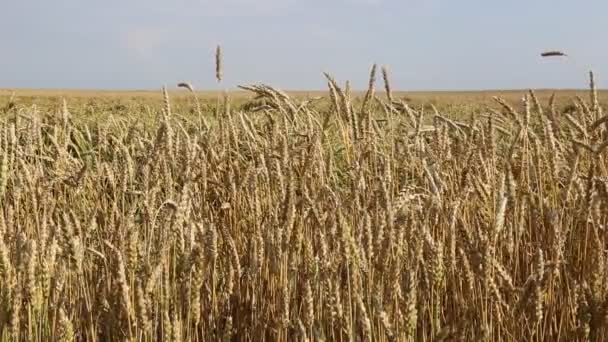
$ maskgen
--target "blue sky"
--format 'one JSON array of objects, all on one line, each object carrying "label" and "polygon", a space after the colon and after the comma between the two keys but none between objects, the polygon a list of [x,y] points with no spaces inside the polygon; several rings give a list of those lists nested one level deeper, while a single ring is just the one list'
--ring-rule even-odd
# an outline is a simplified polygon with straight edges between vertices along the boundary
[{"label": "blue sky", "polygon": [[[366,88],[368,69],[375,62],[389,66],[394,88],[409,90],[537,88],[581,88],[587,86],[587,70],[594,69],[601,86],[608,86],[608,72],[608,0],[519,0],[497,1],[465,0],[82,0],[17,0],[4,2],[0,15],[0,88],[155,89],[181,81],[190,81],[199,89],[215,89],[213,53],[217,43],[224,49],[225,87],[260,82],[268,83],[286,89],[323,89],[326,84],[321,72],[328,71],[341,81],[350,79],[355,88]],[[566,59],[541,59],[538,54],[545,49],[562,49],[571,55]]]}]

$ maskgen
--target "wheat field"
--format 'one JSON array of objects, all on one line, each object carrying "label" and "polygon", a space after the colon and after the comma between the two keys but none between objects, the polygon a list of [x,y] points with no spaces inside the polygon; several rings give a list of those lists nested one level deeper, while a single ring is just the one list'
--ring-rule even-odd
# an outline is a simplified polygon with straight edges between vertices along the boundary
[{"label": "wheat field", "polygon": [[103,120],[83,120],[71,110],[69,98],[59,106],[39,107],[14,101],[4,107],[0,125],[0,340],[17,341],[601,341],[608,338],[608,295],[606,255],[606,227],[608,203],[608,165],[604,151],[608,145],[608,117],[603,114],[592,75],[589,94],[575,97],[567,111],[556,105],[558,99],[526,93],[521,103],[496,97],[492,105],[458,113],[433,106],[413,105],[391,90],[388,72],[382,72],[383,89],[376,91],[376,70],[373,66],[368,91],[358,96],[327,74],[328,86],[324,106],[261,84],[243,88],[251,96],[237,104],[226,98],[199,101],[195,91],[186,94],[177,108],[166,90],[158,106],[131,106],[118,116],[109,109]]}]

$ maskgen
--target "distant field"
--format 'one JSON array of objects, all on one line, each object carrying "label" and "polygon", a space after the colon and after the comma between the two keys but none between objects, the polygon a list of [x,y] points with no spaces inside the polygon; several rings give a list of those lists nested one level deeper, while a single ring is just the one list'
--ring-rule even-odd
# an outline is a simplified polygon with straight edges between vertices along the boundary
[{"label": "distant field", "polygon": [[[91,90],[0,89],[0,115],[3,108],[9,108],[10,100],[26,114],[34,104],[38,111],[59,113],[63,105],[64,98],[69,111],[75,120],[88,123],[103,122],[112,117],[126,118],[135,116],[142,123],[153,124],[163,107],[163,95],[161,90],[137,90],[133,91]],[[456,119],[467,119],[473,114],[487,114],[489,108],[497,109],[501,106],[492,98],[499,97],[509,103],[517,109],[523,111],[522,98],[529,90],[451,91],[393,91],[392,95],[394,100],[407,102],[411,107],[419,109],[425,107],[427,114],[431,113],[431,105],[438,109],[445,116]],[[212,115],[227,94],[232,109],[249,112],[247,105],[252,103],[256,97],[253,93],[238,89],[225,91],[200,91],[196,92],[202,110],[206,116]],[[543,106],[548,106],[551,95],[555,93],[556,108],[561,112],[570,112],[575,108],[576,96],[589,101],[589,90],[539,90],[534,92]],[[172,108],[177,114],[192,118],[197,116],[196,102],[187,90],[173,87],[168,90]],[[308,107],[324,113],[332,108],[329,92],[320,90],[285,92],[297,102],[309,99],[318,99]],[[353,91],[352,102],[354,107],[359,107],[365,95],[364,91]],[[375,96],[379,99],[386,100],[386,95],[379,87]],[[598,92],[600,100],[607,99],[608,90]],[[425,123],[430,123],[431,116],[426,114]],[[600,102],[605,108],[608,103]]]},{"label": "distant field", "polygon": [[[162,102],[162,91],[145,90],[125,91],[101,90],[78,90],[14,89],[0,89],[0,104],[6,101],[14,92],[16,101],[24,103],[46,104],[65,96],[73,105],[91,100],[150,102],[148,103]],[[416,104],[427,104],[431,103],[440,107],[454,105],[454,106],[489,105],[495,104],[492,97],[499,96],[512,103],[517,103],[528,90],[523,89],[519,90],[495,90],[473,91],[398,91],[393,93],[396,98],[406,99]],[[589,95],[589,90],[535,90],[536,94],[541,102],[546,102],[554,92],[559,105],[568,105],[576,95],[586,99]],[[288,95],[298,98],[318,97],[327,95],[327,91],[287,91]],[[246,100],[253,97],[251,93],[239,90],[227,91],[232,100]],[[200,91],[196,93],[202,101],[216,99],[218,95],[222,96],[222,91]],[[170,89],[169,94],[174,100],[178,101],[189,97],[188,92],[178,89]],[[598,91],[600,98],[606,98],[607,90]],[[364,91],[353,92],[356,98],[364,96]],[[383,96],[382,92],[378,91],[377,96]]]}]

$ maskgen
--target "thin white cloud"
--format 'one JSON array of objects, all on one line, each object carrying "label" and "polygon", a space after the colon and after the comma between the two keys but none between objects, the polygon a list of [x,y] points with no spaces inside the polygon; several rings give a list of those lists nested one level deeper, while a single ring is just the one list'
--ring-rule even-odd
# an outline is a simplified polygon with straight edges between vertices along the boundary
[{"label": "thin white cloud", "polygon": [[171,36],[171,32],[169,30],[161,28],[145,27],[139,27],[128,30],[123,37],[123,44],[133,57],[142,61],[148,61],[153,57],[155,53],[162,49],[164,45],[168,42]]},{"label": "thin white cloud", "polygon": [[343,0],[343,2],[350,3],[358,5],[370,5],[374,6],[379,5],[385,2],[384,0]]},{"label": "thin white cloud", "polygon": [[[174,0],[170,1],[164,0],[133,0],[129,2],[130,7],[142,6],[144,11],[149,11],[171,15],[183,15],[202,18],[207,17],[231,17],[254,16],[274,15],[282,13],[298,3],[296,0],[195,0]],[[124,4],[121,0],[119,4]],[[112,1],[119,2],[117,0]]]}]

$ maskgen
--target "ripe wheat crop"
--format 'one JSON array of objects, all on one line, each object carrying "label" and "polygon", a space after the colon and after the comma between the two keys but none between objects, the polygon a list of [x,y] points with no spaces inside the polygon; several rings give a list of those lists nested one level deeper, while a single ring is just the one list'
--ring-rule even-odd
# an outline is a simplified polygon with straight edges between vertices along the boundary
[{"label": "ripe wheat crop", "polygon": [[589,99],[575,98],[572,111],[564,113],[551,102],[541,103],[532,91],[524,97],[523,105],[496,98],[496,106],[464,119],[432,108],[412,106],[391,91],[388,69],[379,70],[385,82],[384,94],[375,93],[376,67],[372,69],[365,98],[355,100],[349,85],[344,86],[328,74],[327,107],[300,100],[268,85],[245,86],[257,99],[244,106],[231,106],[230,100],[218,101],[215,109],[201,106],[189,83],[182,86],[190,90],[195,116],[177,112],[167,91],[153,125],[143,125],[136,110],[98,122],[81,123],[70,113],[69,102],[58,110],[41,111],[29,106],[11,105],[0,118],[0,340],[31,341],[212,341],[221,340],[266,341],[600,341],[608,338],[608,267],[605,254],[608,211],[608,121],[598,100],[592,76]]}]

